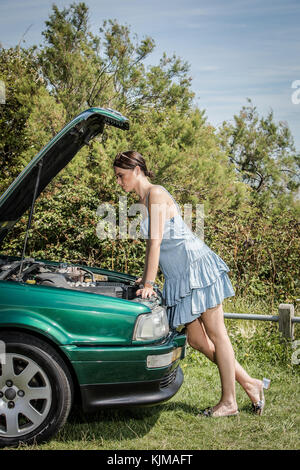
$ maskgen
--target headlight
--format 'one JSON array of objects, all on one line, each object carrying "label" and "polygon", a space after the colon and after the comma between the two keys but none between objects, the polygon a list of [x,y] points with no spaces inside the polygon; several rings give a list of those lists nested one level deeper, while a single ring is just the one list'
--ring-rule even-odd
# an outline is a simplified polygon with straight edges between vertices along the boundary
[{"label": "headlight", "polygon": [[153,308],[151,313],[147,314],[143,314],[138,317],[137,320],[133,336],[133,340],[140,341],[146,341],[158,339],[167,335],[169,331],[169,326],[167,317],[166,312],[164,308],[160,306]]}]

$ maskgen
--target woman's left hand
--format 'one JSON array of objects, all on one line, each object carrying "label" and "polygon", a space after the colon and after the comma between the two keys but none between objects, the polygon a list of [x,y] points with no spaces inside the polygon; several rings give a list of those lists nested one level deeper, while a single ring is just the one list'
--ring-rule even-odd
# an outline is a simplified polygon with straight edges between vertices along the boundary
[{"label": "woman's left hand", "polygon": [[141,295],[142,298],[149,298],[154,295],[155,296],[157,297],[157,294],[152,287],[148,286],[142,288],[137,290],[136,293],[137,296]]}]

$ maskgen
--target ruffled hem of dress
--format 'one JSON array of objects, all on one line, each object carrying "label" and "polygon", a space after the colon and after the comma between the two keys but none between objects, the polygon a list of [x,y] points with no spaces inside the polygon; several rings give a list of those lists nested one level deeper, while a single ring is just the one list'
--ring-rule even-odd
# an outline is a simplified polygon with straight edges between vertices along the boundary
[{"label": "ruffled hem of dress", "polygon": [[181,299],[181,301],[172,306],[167,309],[167,313],[170,326],[175,329],[179,326],[193,321],[197,318],[209,308],[213,308],[223,302],[224,299],[235,295],[234,289],[228,276],[227,272],[223,272],[213,285],[210,285],[203,288],[198,288],[192,289],[191,293]]},{"label": "ruffled hem of dress", "polygon": [[224,272],[228,272],[230,269],[224,261],[214,252],[211,250],[200,258],[194,261],[183,274],[176,278],[172,277],[165,279],[162,293],[167,306],[173,306],[182,301],[183,298],[191,294],[192,289],[204,288],[214,284],[217,280]]}]

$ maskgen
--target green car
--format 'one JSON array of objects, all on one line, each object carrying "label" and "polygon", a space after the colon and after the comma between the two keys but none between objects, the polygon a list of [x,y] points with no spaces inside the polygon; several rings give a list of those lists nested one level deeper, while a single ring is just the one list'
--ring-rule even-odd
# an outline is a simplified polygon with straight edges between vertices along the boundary
[{"label": "green car", "polygon": [[[0,255],[0,446],[16,446],[23,443],[43,442],[55,434],[66,421],[73,403],[78,402],[85,412],[94,412],[101,408],[153,405],[168,400],[177,392],[183,381],[183,374],[179,364],[185,353],[186,335],[169,329],[164,301],[160,290],[156,287],[157,296],[146,300],[136,296],[137,286],[133,275],[97,268],[22,257]],[[128,120],[115,110],[99,108],[92,108],[80,114],[61,130],[34,158],[0,198],[0,245],[9,231],[25,212],[29,211],[28,228],[30,224],[36,198],[47,185],[67,164],[85,144],[103,131],[105,125],[111,125],[124,130],[129,128]]]}]

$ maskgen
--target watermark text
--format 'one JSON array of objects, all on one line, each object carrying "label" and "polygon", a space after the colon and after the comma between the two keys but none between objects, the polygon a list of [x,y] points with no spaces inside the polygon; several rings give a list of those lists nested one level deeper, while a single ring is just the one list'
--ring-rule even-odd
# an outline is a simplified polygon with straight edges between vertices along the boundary
[{"label": "watermark text", "polygon": [[5,104],[6,102],[6,93],[5,84],[1,79],[0,82],[0,104]]},{"label": "watermark text", "polygon": [[295,349],[296,349],[293,353],[292,355],[291,362],[294,365],[299,365],[300,363],[300,340],[296,340],[292,342],[292,348]]},{"label": "watermark text", "polygon": [[292,94],[291,99],[292,103],[298,105],[296,104],[300,104],[300,80],[294,80],[292,83],[291,88],[296,89]]},{"label": "watermark text", "polygon": [[100,220],[97,225],[96,230],[97,238],[102,239],[146,239],[144,238],[159,239],[178,238],[182,238],[183,230],[185,230],[186,236],[194,235],[204,241],[204,204],[197,204],[194,208],[192,204],[184,204],[183,211],[178,205],[176,214],[170,214],[170,209],[168,205],[164,203],[160,204],[150,204],[150,215],[144,204],[138,203],[131,204],[128,208],[127,196],[119,196],[119,206],[117,209],[113,204],[107,203],[103,203],[98,206],[96,213]]},{"label": "watermark text", "polygon": [[0,340],[0,364],[5,364],[6,362],[6,349],[5,344],[4,342]]}]

